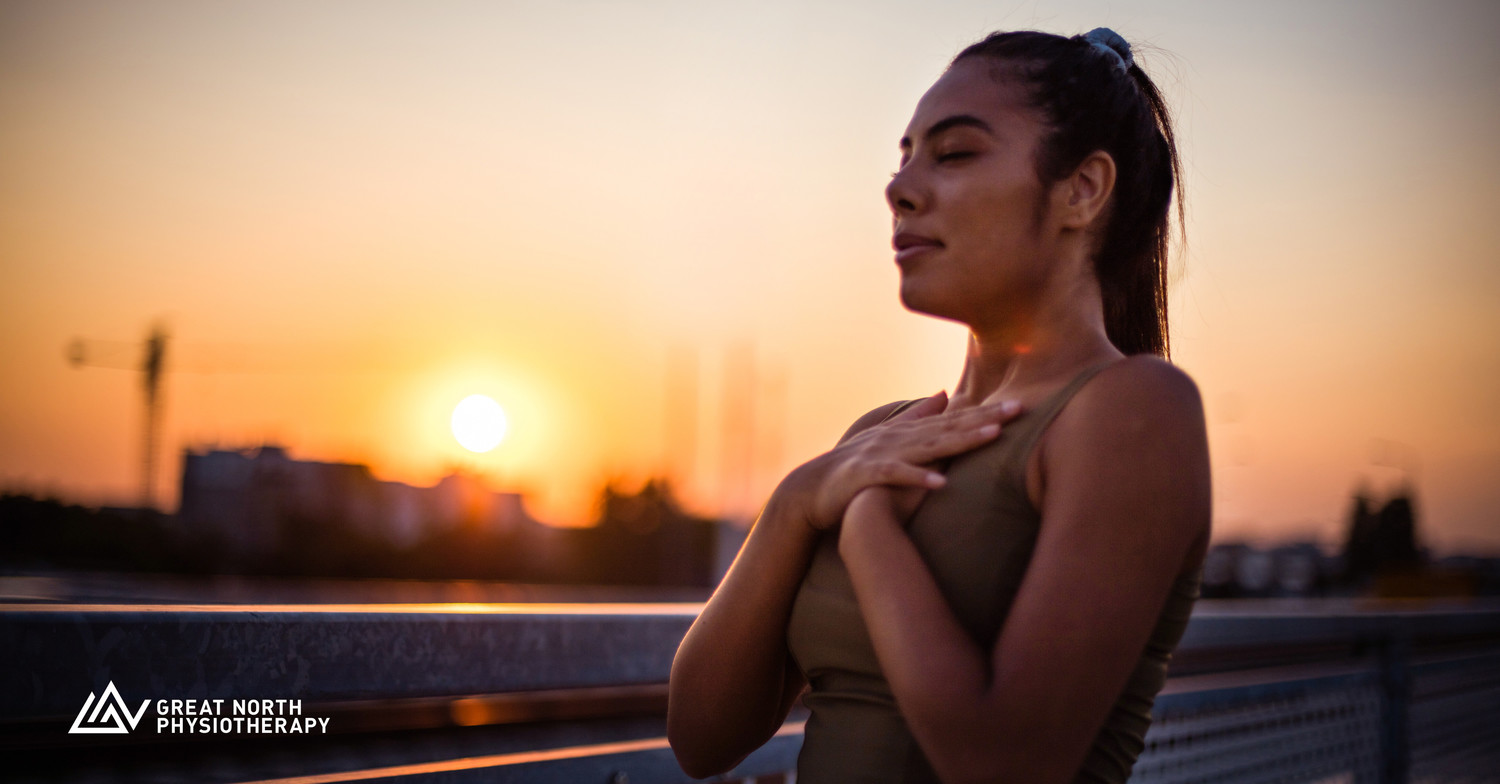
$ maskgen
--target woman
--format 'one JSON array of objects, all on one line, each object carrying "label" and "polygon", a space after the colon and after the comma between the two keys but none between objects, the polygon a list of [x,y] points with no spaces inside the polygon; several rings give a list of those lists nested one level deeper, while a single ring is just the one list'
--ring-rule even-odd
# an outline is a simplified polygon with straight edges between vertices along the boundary
[{"label": "woman", "polygon": [[774,492],[735,563],[681,644],[671,674],[668,734],[681,765],[695,777],[726,771],[772,736],[803,689],[810,712],[798,765],[798,782],[1124,781],[1141,749],[1151,705],[1195,598],[1209,531],[1209,469],[1201,403],[1192,380],[1166,361],[1166,258],[1169,206],[1178,177],[1175,145],[1163,100],[1118,34],[1102,29],[1070,38],[1031,32],[994,34],[963,51],[920,101],[901,143],[901,164],[887,189],[904,306],[970,327],[968,356],[954,394],[888,405],[861,417],[834,449],[793,471]]}]

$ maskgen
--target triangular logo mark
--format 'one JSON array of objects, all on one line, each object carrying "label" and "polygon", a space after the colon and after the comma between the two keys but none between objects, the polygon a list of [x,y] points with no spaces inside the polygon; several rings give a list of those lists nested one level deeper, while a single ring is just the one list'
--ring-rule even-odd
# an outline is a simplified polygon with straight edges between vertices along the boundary
[{"label": "triangular logo mark", "polygon": [[132,714],[111,680],[96,704],[94,692],[90,692],[86,701],[69,730],[69,734],[126,734],[136,727],[150,702],[149,698],[143,702],[139,710]]}]

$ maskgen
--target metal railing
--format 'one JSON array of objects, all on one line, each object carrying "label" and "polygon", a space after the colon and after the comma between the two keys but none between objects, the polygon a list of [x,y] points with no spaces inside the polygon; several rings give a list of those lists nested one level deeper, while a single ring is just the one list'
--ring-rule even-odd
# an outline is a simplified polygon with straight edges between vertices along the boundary
[{"label": "metal railing", "polygon": [[[21,781],[584,782],[651,784],[691,781],[677,766],[664,738],[665,686],[675,648],[701,604],[189,605],[12,605],[0,605],[0,779]],[[1201,601],[1177,653],[1132,782],[1467,782],[1500,780],[1500,603],[1221,602]],[[792,778],[804,714],[798,710],[779,734],[725,778]],[[297,714],[285,707],[258,718],[314,719],[313,732],[266,734],[232,722],[265,700],[298,700]],[[111,684],[122,706],[101,710]],[[129,731],[69,733],[76,726]]]}]

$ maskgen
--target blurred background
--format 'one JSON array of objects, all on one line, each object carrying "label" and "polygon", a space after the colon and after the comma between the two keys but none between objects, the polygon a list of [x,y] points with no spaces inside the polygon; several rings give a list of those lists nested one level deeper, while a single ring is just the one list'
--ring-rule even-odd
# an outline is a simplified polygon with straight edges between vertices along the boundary
[{"label": "blurred background", "polygon": [[[195,573],[711,587],[775,483],[875,405],[952,388],[963,359],[964,330],[902,310],[883,190],[914,103],[959,49],[994,29],[1035,28],[1070,34],[1108,25],[1128,38],[1175,108],[1187,179],[1188,241],[1173,266],[1172,358],[1196,379],[1205,397],[1214,467],[1216,544],[1205,595],[1494,593],[1500,531],[1500,225],[1490,213],[1500,201],[1500,9],[1490,2],[1110,2],[764,3],[10,2],[0,8],[0,561],[10,598],[46,598],[65,579],[107,595],[121,574]],[[495,401],[489,413],[455,423],[455,408],[473,394]]]}]

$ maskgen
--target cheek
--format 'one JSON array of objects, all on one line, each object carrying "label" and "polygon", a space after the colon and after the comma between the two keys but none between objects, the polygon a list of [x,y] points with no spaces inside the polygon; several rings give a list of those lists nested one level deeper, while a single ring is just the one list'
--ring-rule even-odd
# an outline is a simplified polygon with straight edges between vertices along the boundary
[{"label": "cheek", "polygon": [[969,252],[994,260],[1005,260],[1017,253],[1025,253],[1034,245],[1037,235],[1031,189],[1016,187],[1004,188],[996,187],[987,189],[966,202],[957,219],[961,222],[964,241]]},{"label": "cheek", "polygon": [[987,189],[981,197],[968,202],[964,216],[963,247],[958,249],[962,262],[962,291],[955,294],[976,302],[991,302],[1025,296],[1043,286],[1048,275],[1047,255],[1036,219],[1036,188],[1021,184]]},{"label": "cheek", "polygon": [[954,206],[967,214],[966,218],[977,218],[979,212],[990,222],[999,222],[1009,225],[1022,225],[1031,219],[1035,199],[1039,191],[1039,186],[1030,170],[1011,161],[997,159],[994,165],[974,169],[952,182]]}]

